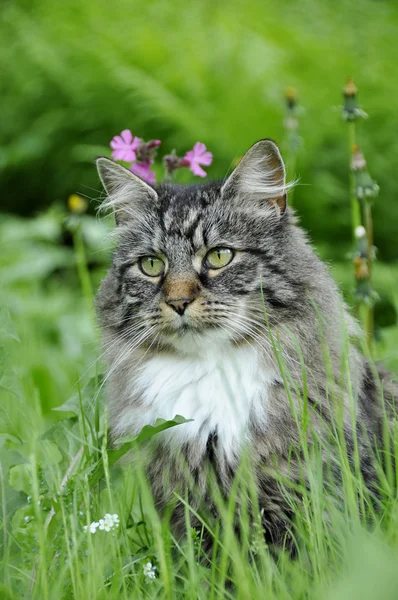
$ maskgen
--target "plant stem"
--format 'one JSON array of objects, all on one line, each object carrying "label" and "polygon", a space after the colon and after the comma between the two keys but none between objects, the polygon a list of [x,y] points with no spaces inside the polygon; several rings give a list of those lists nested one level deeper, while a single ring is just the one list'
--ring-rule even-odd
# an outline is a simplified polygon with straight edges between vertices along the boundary
[{"label": "plant stem", "polygon": [[[370,286],[372,290],[372,265],[373,243],[373,226],[371,206],[370,201],[366,200],[364,202],[364,212],[365,226],[367,234],[367,257]],[[372,347],[374,331],[374,305],[373,301],[366,307],[365,318],[365,327],[367,343],[370,351],[372,351]]]},{"label": "plant stem", "polygon": [[[350,195],[351,201],[352,223],[352,233],[354,244],[356,240],[355,233],[356,228],[361,224],[361,217],[360,206],[355,193],[355,177],[350,167]],[[356,137],[355,122],[353,121],[347,123],[348,130],[349,144],[349,157],[351,158],[353,148],[356,144]]]},{"label": "plant stem", "polygon": [[373,305],[369,306],[366,306],[365,319],[365,323],[366,339],[368,348],[370,353],[372,353],[373,338],[374,322],[374,309]]},{"label": "plant stem", "polygon": [[369,201],[365,201],[364,206],[365,227],[367,234],[367,247],[368,261],[369,275],[369,279],[371,279],[372,269],[372,264],[373,242],[373,225],[372,216],[371,205]]},{"label": "plant stem", "polygon": [[[355,193],[355,176],[351,168],[350,162],[349,163],[349,179],[351,208],[352,230],[352,236],[353,242],[356,246],[357,241],[356,238],[356,229],[361,223],[361,213],[359,203]],[[349,162],[351,160],[353,148],[356,144],[356,137],[355,122],[353,121],[347,123],[348,131],[349,149]],[[354,315],[358,320],[360,317],[360,302],[356,298],[354,305]]]}]

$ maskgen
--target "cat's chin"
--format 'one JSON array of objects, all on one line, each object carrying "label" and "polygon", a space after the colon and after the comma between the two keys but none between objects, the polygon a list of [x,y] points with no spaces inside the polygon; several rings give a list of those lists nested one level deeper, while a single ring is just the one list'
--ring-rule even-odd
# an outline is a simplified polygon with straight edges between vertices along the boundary
[{"label": "cat's chin", "polygon": [[233,340],[229,334],[223,329],[215,328],[201,329],[195,328],[187,324],[182,324],[179,328],[173,331],[169,330],[161,335],[165,342],[179,352],[185,354],[198,354],[206,353],[213,350],[220,350],[233,344]]}]

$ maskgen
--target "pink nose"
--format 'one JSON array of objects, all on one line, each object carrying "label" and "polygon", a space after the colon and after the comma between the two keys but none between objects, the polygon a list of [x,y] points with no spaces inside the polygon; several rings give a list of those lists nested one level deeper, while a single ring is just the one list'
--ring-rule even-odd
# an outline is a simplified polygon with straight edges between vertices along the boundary
[{"label": "pink nose", "polygon": [[186,298],[170,299],[166,299],[166,303],[170,306],[181,316],[183,315],[187,307],[194,299],[194,297],[184,297]]}]

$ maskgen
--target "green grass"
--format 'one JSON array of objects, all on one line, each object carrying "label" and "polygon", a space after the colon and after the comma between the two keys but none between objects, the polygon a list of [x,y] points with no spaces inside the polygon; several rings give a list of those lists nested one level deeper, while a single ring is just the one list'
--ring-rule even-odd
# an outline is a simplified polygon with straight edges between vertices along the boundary
[{"label": "green grass", "polygon": [[[115,456],[107,449],[106,420],[100,383],[102,367],[98,347],[98,334],[80,288],[75,256],[68,234],[75,224],[65,224],[63,210],[55,208],[31,222],[5,217],[0,227],[1,246],[7,249],[0,258],[2,275],[0,410],[1,581],[0,598],[58,599],[207,598],[348,599],[396,598],[398,546],[397,473],[380,476],[381,506],[377,512],[357,470],[350,471],[343,446],[338,451],[343,470],[342,486],[337,490],[320,470],[319,439],[303,454],[311,475],[309,493],[302,484],[303,503],[299,504],[288,481],[281,481],[295,516],[293,531],[300,551],[294,561],[283,551],[276,555],[265,545],[259,527],[249,525],[245,507],[256,494],[245,462],[237,474],[235,491],[226,502],[220,498],[215,487],[213,492],[221,517],[216,524],[204,516],[203,529],[210,528],[215,536],[215,556],[207,563],[200,548],[202,531],[192,532],[189,527],[190,509],[186,504],[187,539],[176,540],[166,520],[158,517],[139,463],[122,468],[114,463]],[[95,289],[105,270],[110,251],[104,236],[110,225],[88,217],[82,217],[92,284]],[[398,373],[398,331],[394,328],[383,331],[383,340],[376,345],[377,356]],[[398,299],[398,267],[379,263],[375,269],[376,288]],[[121,525],[113,531],[84,532],[84,526],[108,513],[118,513]],[[348,263],[333,265],[333,274],[349,294],[352,269]],[[243,505],[240,513],[242,537],[239,541],[234,532],[232,516],[238,490]],[[156,577],[152,582],[144,577],[144,565],[149,562],[156,567]],[[398,453],[398,434],[393,433],[395,452]],[[227,578],[234,584],[224,586]]]}]

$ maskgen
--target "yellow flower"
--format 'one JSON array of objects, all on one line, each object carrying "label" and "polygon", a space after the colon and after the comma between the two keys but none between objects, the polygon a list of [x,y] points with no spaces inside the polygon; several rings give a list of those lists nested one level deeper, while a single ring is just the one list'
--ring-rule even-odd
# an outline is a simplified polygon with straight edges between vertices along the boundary
[{"label": "yellow flower", "polygon": [[69,210],[73,213],[80,214],[86,211],[88,207],[88,203],[84,198],[77,194],[73,194],[71,195],[70,195],[67,202]]}]

